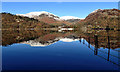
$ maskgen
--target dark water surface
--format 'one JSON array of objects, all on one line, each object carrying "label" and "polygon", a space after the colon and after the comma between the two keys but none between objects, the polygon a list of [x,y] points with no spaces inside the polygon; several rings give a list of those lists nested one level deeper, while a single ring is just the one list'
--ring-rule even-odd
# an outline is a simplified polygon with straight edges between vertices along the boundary
[{"label": "dark water surface", "polygon": [[89,33],[90,32],[80,32],[76,31],[72,32],[66,32],[46,31],[8,31],[4,31],[3,33],[3,37],[2,56],[3,54],[2,61],[2,66],[3,70],[118,70],[119,66],[120,66],[119,61],[120,57],[118,56],[120,51],[120,42],[118,34],[120,32],[116,31],[93,31]]}]

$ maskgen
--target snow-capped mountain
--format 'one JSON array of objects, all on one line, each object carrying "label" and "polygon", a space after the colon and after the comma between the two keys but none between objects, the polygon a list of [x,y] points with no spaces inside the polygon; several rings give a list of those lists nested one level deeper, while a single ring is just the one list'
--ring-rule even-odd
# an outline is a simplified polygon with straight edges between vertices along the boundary
[{"label": "snow-capped mountain", "polygon": [[54,23],[61,24],[69,24],[67,25],[73,24],[81,20],[83,20],[78,17],[70,16],[65,16],[59,17],[56,15],[52,13],[44,11],[39,11],[41,12],[32,12],[25,14],[17,14],[15,15],[22,16],[23,16],[36,19],[45,23],[52,24],[56,24]]},{"label": "snow-capped mountain", "polygon": [[38,19],[38,17],[48,17],[53,18],[57,20],[61,19],[57,16],[51,13],[44,11],[40,11],[42,12],[32,12],[25,14],[16,14],[16,15],[30,17],[28,18],[33,18]]},{"label": "snow-capped mountain", "polygon": [[77,22],[81,20],[79,17],[69,16],[64,16],[59,18],[62,20],[64,20],[68,22],[73,23]]},{"label": "snow-capped mountain", "polygon": [[58,17],[58,16],[48,12],[44,11],[39,11],[41,12],[32,12],[25,14],[17,14],[15,15],[21,16],[25,16],[31,18],[40,19],[37,17],[47,17],[52,18],[56,20],[66,20],[77,19],[81,19],[78,17],[70,16],[66,16]]},{"label": "snow-capped mountain", "polygon": [[80,19],[80,18],[72,16],[63,16],[59,18],[63,20],[75,19]]}]

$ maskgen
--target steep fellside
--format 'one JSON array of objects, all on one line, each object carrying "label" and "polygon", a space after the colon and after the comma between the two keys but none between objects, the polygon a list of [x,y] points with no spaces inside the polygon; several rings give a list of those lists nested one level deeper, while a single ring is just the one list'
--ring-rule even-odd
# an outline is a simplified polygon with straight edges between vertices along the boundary
[{"label": "steep fellside", "polygon": [[49,27],[49,25],[43,22],[39,21],[35,19],[26,17],[18,16],[8,13],[1,13],[2,17],[2,29],[19,29],[17,28],[21,29],[19,28],[23,29],[34,28],[38,28],[38,29],[46,27]]},{"label": "steep fellside", "polygon": [[96,10],[90,14],[85,18],[85,20],[79,22],[78,25],[78,27],[80,23],[81,25],[81,23],[85,25],[87,28],[100,29],[107,29],[118,30],[119,26],[119,21],[118,23],[120,16],[119,17],[120,13],[120,10],[116,9],[105,9],[103,10],[100,9]]}]

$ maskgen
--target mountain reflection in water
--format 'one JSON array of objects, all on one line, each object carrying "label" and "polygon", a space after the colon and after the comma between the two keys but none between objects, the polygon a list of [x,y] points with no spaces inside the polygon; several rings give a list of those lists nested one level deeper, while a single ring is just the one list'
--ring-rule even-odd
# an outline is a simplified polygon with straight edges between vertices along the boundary
[{"label": "mountain reflection in water", "polygon": [[45,31],[41,30],[43,31],[32,30],[28,31],[30,30],[25,31],[13,30],[7,31],[9,30],[3,30],[2,33],[2,45],[5,46],[10,45],[16,43],[27,43],[31,45],[33,44],[40,45],[49,45],[55,42],[60,40],[68,42],[70,41],[71,43],[71,41],[80,40],[82,38],[83,38],[89,42],[89,44],[94,45],[92,46],[96,46],[96,48],[104,47],[105,48],[111,48],[113,49],[120,48],[120,37],[119,33],[120,33],[119,31],[112,31],[114,30],[108,31],[95,31],[89,32],[89,31],[85,33],[77,31],[64,32],[52,31]]},{"label": "mountain reflection in water", "polygon": [[[69,43],[73,43],[75,46],[75,42],[76,42],[82,45],[82,44],[91,51],[93,51],[94,55],[99,57],[104,60],[109,61],[110,64],[113,64],[117,66],[120,66],[119,62],[118,61],[120,58],[118,55],[119,51],[120,53],[119,47],[120,49],[120,34],[119,36],[120,32],[119,31],[109,30],[111,31],[99,30],[95,30],[83,32],[81,31],[65,31],[61,32],[48,30],[43,30],[39,31],[35,30],[27,30],[23,31],[17,30],[13,30],[7,31],[9,30],[3,30],[2,33],[2,41],[3,51],[5,47],[6,48],[9,48],[10,46],[14,46],[14,44],[26,44],[36,48],[43,47],[43,48],[47,47],[49,48],[51,46],[56,46],[56,43],[58,43],[58,44],[62,42],[63,43],[67,43],[66,46]],[[8,68],[4,67],[2,67],[6,69]],[[67,47],[65,46],[64,46],[65,48]],[[4,63],[3,65],[5,66]],[[111,58],[113,59],[110,59]]]}]

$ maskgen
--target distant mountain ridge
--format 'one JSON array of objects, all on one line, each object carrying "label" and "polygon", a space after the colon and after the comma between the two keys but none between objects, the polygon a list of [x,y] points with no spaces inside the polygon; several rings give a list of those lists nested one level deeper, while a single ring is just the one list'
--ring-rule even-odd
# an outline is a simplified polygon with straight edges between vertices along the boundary
[{"label": "distant mountain ridge", "polygon": [[36,16],[43,17],[43,16],[47,16],[53,18],[57,20],[63,20],[76,19],[81,19],[79,17],[69,16],[65,16],[59,17],[56,15],[49,12],[43,11],[39,11],[41,12],[32,12],[25,14],[15,14],[19,16],[24,16],[28,17],[33,18]]},{"label": "distant mountain ridge", "polygon": [[37,17],[40,17],[47,16],[51,18],[53,18],[57,20],[59,19],[59,17],[51,13],[44,11],[40,11],[42,12],[32,12],[25,14],[15,14],[19,16],[24,16],[37,19]]},{"label": "distant mountain ridge", "polygon": [[[79,17],[74,17],[74,16],[63,16],[63,17],[58,17],[57,15],[54,15],[54,14],[45,11],[40,11],[40,12],[31,12],[26,14],[15,14],[19,16],[25,16],[26,17],[37,19],[39,20],[47,23],[58,23],[59,21],[60,23],[63,22],[63,23],[65,22],[66,23],[66,22],[69,22],[68,25],[69,23],[72,23],[76,21],[79,21],[80,19]],[[65,21],[67,21],[65,22]]]}]

